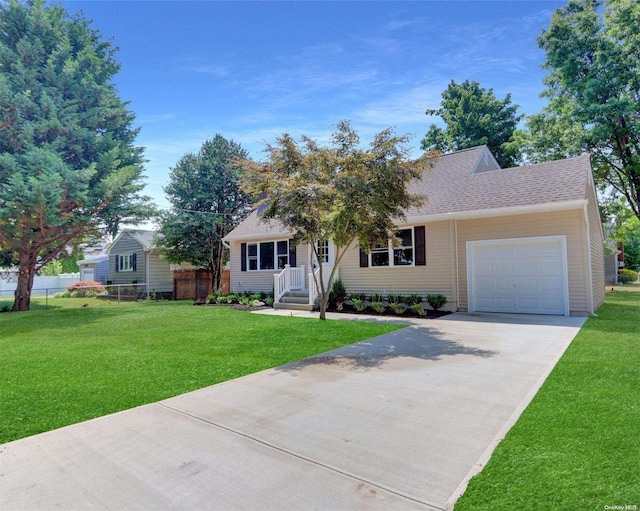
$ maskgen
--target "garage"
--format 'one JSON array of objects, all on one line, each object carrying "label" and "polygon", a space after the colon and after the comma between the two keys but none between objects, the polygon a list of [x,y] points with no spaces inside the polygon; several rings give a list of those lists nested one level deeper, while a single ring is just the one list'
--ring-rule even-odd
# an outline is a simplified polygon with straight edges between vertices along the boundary
[{"label": "garage", "polygon": [[501,312],[512,313],[569,315],[566,245],[565,236],[538,237],[496,240],[467,241],[467,260],[469,304],[469,312]]}]

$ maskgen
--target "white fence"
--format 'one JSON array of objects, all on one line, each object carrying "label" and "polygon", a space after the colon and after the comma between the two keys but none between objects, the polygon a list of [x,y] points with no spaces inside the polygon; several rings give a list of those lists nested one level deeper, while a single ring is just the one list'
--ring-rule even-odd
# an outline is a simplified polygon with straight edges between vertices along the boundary
[{"label": "white fence", "polygon": [[[72,273],[68,274],[61,274],[57,276],[35,276],[32,291],[32,295],[37,295],[46,294],[47,290],[54,292],[65,291],[68,285],[80,280],[80,273]],[[5,271],[0,274],[0,296],[10,296],[14,294],[17,286],[17,275],[13,272]]]}]

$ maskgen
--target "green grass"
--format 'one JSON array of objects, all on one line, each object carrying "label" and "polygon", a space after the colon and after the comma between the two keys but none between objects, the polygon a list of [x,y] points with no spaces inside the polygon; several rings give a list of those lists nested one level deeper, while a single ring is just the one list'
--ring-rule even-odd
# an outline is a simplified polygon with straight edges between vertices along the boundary
[{"label": "green grass", "polygon": [[[57,299],[49,299],[49,309],[44,308],[44,299],[34,299],[31,312],[0,314],[0,443],[6,442],[110,413],[163,399],[237,377],[290,362],[397,329],[400,325],[346,321],[323,321],[299,318],[256,315],[223,307],[195,307],[187,302],[114,303],[93,299]],[[0,308],[10,300],[0,298]]]},{"label": "green grass", "polygon": [[471,480],[467,490],[455,505],[455,511],[475,510],[601,510],[608,506],[640,506],[640,292],[617,291],[607,296],[605,304],[597,311],[598,317],[589,319],[520,419],[497,448],[484,470]]}]

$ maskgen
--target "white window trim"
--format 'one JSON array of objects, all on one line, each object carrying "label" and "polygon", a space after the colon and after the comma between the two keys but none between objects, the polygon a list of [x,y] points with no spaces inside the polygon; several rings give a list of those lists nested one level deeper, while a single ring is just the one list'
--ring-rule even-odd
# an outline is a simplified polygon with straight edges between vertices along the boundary
[{"label": "white window trim", "polygon": [[[278,259],[279,255],[277,249],[279,242],[287,242],[287,247],[286,252],[287,264],[289,264],[289,259],[290,247],[288,239],[279,239],[277,240],[269,240],[247,243],[246,266],[248,272],[275,272],[282,271],[282,269],[278,268]],[[260,268],[260,262],[261,258],[260,247],[264,243],[273,243],[274,245],[273,254],[274,268],[270,269],[264,269]],[[249,248],[252,244],[257,246],[256,264],[257,268],[255,269],[250,269],[250,263]]]},{"label": "white window trim", "polygon": [[[396,229],[395,231],[411,230],[411,246],[394,246],[393,241],[389,239],[387,249],[389,257],[389,265],[384,266],[380,265],[373,265],[372,254],[377,250],[375,249],[368,253],[368,267],[376,269],[401,268],[410,268],[415,266],[416,255],[415,240],[415,232],[414,225],[410,227],[404,227]],[[394,257],[393,249],[406,249],[411,248],[413,251],[413,260],[411,264],[397,265],[394,264]],[[377,249],[378,252],[381,252],[385,249]]]},{"label": "white window trim", "polygon": [[[133,265],[133,253],[129,254],[120,254],[117,256],[119,259],[118,264],[119,272],[134,272]],[[125,261],[128,263],[125,265]]]}]

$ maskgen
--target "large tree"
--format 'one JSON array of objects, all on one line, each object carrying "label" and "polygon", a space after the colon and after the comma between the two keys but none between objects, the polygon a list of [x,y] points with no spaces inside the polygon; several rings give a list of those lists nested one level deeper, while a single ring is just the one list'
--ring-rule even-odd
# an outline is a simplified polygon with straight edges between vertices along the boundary
[{"label": "large tree", "polygon": [[[545,113],[548,119],[571,126],[574,133],[579,134],[579,150],[591,152],[595,175],[599,184],[625,197],[634,214],[640,219],[640,38],[638,32],[640,25],[640,3],[635,0],[608,0],[603,11],[598,0],[570,0],[568,4],[555,12],[550,25],[538,38],[538,44],[546,53],[546,63],[542,66],[550,72],[545,81],[548,88],[544,94],[550,101]],[[533,136],[541,155],[553,144],[553,140]],[[568,148],[572,152],[577,152],[575,148]]]},{"label": "large tree", "polygon": [[0,252],[18,267],[18,281],[13,311],[29,310],[33,278],[41,267],[58,257],[65,248],[102,229],[114,232],[120,222],[146,217],[152,212],[146,197],[141,197],[143,158],[141,149],[133,144],[138,131],[132,128],[134,116],[119,98],[112,80],[120,68],[113,56],[116,50],[95,31],[81,15],[71,16],[60,6],[44,6],[44,0],[30,0],[25,3],[14,0],[0,2]]},{"label": "large tree", "polygon": [[[336,269],[348,248],[357,240],[361,248],[367,251],[394,238],[395,223],[405,217],[405,209],[418,204],[424,199],[410,193],[406,187],[410,180],[421,178],[422,174],[432,163],[433,154],[426,155],[418,160],[410,160],[407,136],[398,136],[390,129],[384,130],[375,136],[368,149],[361,148],[359,136],[346,121],[341,121],[332,135],[330,147],[322,147],[308,137],[303,137],[298,144],[288,133],[277,138],[276,145],[266,145],[267,162],[263,164],[247,161],[242,163],[246,173],[245,186],[250,193],[264,196],[262,219],[277,219],[293,234],[295,242],[308,243],[319,265],[316,285],[319,292],[320,318],[324,320],[329,297],[330,285],[324,285],[333,282]],[[336,251],[334,264],[327,279],[324,274],[325,269],[319,248],[325,240],[332,240]]]},{"label": "large tree", "polygon": [[212,289],[216,290],[220,287],[221,273],[224,261],[225,251],[222,238],[242,220],[251,209],[250,197],[240,189],[241,169],[235,160],[241,159],[246,160],[249,154],[238,144],[233,141],[229,141],[217,134],[213,139],[204,142],[199,152],[185,154],[170,171],[170,183],[163,189],[171,205],[171,210],[162,215],[160,233],[157,242],[162,249],[167,260],[176,263],[187,261],[198,267],[208,269],[212,275]]},{"label": "large tree", "polygon": [[421,143],[422,150],[438,150],[444,152],[450,152],[486,144],[503,168],[513,167],[516,163],[519,155],[518,148],[510,142],[521,116],[517,114],[518,105],[511,104],[511,97],[509,93],[501,101],[494,95],[493,90],[481,88],[478,82],[467,80],[459,84],[452,80],[443,94],[440,108],[427,110],[426,115],[442,117],[446,125],[445,130],[432,123]]}]

